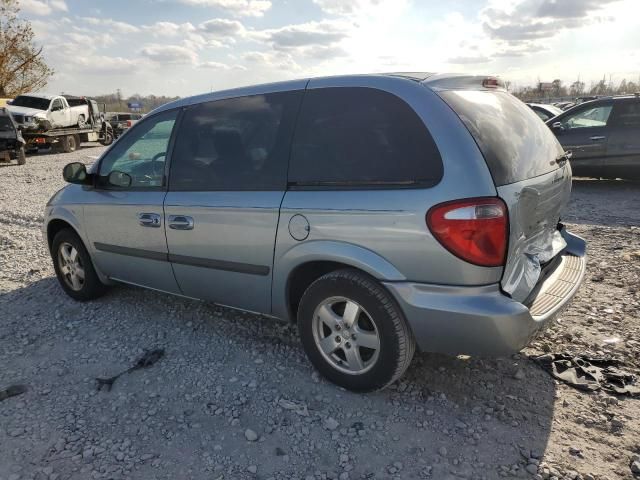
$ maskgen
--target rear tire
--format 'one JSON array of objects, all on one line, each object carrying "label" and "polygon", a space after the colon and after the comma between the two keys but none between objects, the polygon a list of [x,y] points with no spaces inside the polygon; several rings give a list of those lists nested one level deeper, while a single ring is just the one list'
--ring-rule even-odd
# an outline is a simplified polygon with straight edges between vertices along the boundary
[{"label": "rear tire", "polygon": [[21,146],[18,151],[17,154],[17,161],[18,165],[25,165],[26,163],[26,155],[24,146]]},{"label": "rear tire", "polygon": [[104,294],[108,288],[100,280],[95,270],[90,256],[81,239],[74,230],[67,228],[56,233],[51,246],[51,254],[56,275],[62,288],[68,296],[78,301],[84,301],[96,299]]},{"label": "rear tire", "polygon": [[77,126],[80,128],[84,128],[86,127],[86,123],[85,116],[83,115],[79,115],[78,118]]},{"label": "rear tire", "polygon": [[62,137],[60,140],[61,150],[65,153],[70,153],[76,151],[77,147],[77,143],[76,139],[74,135],[69,135]]},{"label": "rear tire", "polygon": [[309,359],[318,371],[331,382],[352,391],[364,392],[382,389],[400,378],[409,365],[415,351],[415,339],[399,307],[391,295],[372,277],[353,269],[345,269],[328,273],[311,284],[302,297],[298,311],[298,325],[302,343]]}]

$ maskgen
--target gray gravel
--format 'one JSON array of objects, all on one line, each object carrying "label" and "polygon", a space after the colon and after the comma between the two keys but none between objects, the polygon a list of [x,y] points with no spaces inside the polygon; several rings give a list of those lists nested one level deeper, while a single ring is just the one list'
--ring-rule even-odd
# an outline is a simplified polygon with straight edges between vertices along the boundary
[{"label": "gray gravel", "polygon": [[[102,147],[85,148],[72,154],[31,156],[26,166],[0,166],[0,389],[19,383],[29,386],[27,393],[0,402],[0,480],[45,479],[357,479],[361,478],[446,479],[542,478],[547,479],[627,479],[640,468],[640,401],[580,392],[555,382],[527,357],[547,351],[614,353],[636,371],[640,366],[640,184],[576,180],[572,205],[565,219],[572,229],[588,239],[591,256],[587,280],[573,305],[546,334],[520,355],[503,359],[470,359],[418,354],[403,380],[382,393],[359,395],[344,391],[319,378],[305,358],[293,326],[211,305],[128,287],[116,287],[99,301],[83,304],[71,301],[59,288],[39,231],[45,202],[63,183],[60,172],[65,163],[97,157]],[[111,376],[130,366],[144,349],[163,347],[167,355],[153,366],[121,377],[110,392],[96,392],[94,378]]]}]

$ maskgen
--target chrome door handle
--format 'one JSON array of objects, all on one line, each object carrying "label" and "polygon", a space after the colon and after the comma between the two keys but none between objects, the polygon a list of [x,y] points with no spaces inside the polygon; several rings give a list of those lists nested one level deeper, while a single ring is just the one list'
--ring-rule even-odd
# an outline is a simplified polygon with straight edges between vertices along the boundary
[{"label": "chrome door handle", "polygon": [[161,225],[161,215],[154,213],[138,213],[138,219],[140,225],[146,227],[159,228]]},{"label": "chrome door handle", "polygon": [[176,230],[193,230],[194,226],[194,222],[193,218],[189,216],[179,215],[170,215],[168,218],[169,228]]},{"label": "chrome door handle", "polygon": [[603,136],[593,136],[589,138],[591,139],[590,140],[594,141],[603,140],[607,137]]}]

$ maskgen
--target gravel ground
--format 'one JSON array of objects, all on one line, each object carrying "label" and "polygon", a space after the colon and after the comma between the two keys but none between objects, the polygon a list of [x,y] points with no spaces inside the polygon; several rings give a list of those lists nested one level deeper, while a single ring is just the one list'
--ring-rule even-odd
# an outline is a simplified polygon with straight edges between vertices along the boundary
[{"label": "gravel ground", "polygon": [[[615,355],[637,372],[640,368],[640,184],[575,180],[573,200],[564,221],[588,240],[590,261],[585,284],[571,306],[550,330],[520,355],[503,359],[470,359],[418,354],[403,380],[381,393],[358,395],[340,389],[319,378],[305,358],[294,327],[263,318],[131,287],[116,287],[100,300],[84,304],[72,302],[58,286],[40,232],[44,203],[63,183],[60,170],[68,161],[91,160],[103,150],[97,146],[69,154],[31,156],[25,166],[0,166],[0,389],[17,382],[29,386],[27,393],[0,402],[0,479],[308,479],[398,478],[469,479],[517,478],[632,479],[631,461],[640,451],[640,401],[600,393],[586,394],[557,383],[528,357],[545,352],[605,353]],[[131,366],[144,349],[163,347],[167,355],[153,366],[121,377],[110,392],[96,392],[94,377],[110,376]]]}]

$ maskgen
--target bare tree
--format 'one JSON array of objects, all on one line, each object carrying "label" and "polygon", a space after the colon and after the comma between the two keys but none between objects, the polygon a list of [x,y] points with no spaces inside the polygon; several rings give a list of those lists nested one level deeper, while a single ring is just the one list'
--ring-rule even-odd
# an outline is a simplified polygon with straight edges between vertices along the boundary
[{"label": "bare tree", "polygon": [[34,42],[34,34],[30,22],[18,17],[19,9],[17,0],[0,0],[0,97],[13,97],[26,92],[39,90],[45,86],[53,73],[52,69],[45,63],[42,53],[42,47],[38,47]]}]

